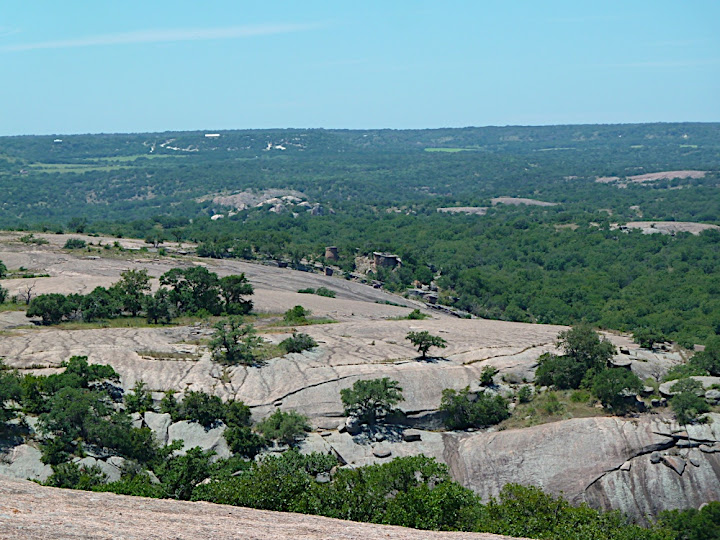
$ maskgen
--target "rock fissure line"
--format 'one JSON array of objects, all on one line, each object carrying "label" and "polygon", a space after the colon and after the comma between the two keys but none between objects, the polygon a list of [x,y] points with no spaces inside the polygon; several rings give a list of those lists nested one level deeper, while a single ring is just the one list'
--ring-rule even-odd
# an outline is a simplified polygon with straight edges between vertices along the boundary
[{"label": "rock fissure line", "polygon": [[341,377],[334,379],[330,379],[318,382],[319,383],[310,384],[301,388],[297,389],[275,398],[269,403],[263,403],[256,405],[249,405],[250,408],[254,408],[267,406],[271,405],[276,402],[286,399],[286,398],[301,392],[308,389],[318,387],[330,383],[336,382],[342,380],[359,376],[358,374],[354,374]]},{"label": "rock fissure line", "polygon": [[497,355],[475,360],[470,361],[463,364],[463,365],[467,366],[472,364],[489,360],[497,358],[508,358],[516,356],[528,351],[534,349],[546,346],[551,343],[542,344],[532,345],[520,350],[520,351],[514,353]]},{"label": "rock fissure line", "polygon": [[[658,443],[641,448],[640,450],[633,455],[629,456],[622,464],[614,468],[605,471],[586,486],[583,491],[586,491],[605,476],[610,473],[619,471],[624,463],[637,458],[654,452],[667,450],[676,446],[677,439],[671,437],[671,440],[664,443]],[[670,435],[658,433],[656,434],[670,437]]]}]

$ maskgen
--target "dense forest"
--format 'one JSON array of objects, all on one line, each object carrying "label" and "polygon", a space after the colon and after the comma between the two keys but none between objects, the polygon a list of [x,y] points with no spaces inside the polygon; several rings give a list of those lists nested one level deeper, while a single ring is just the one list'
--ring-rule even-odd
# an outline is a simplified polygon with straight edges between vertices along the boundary
[{"label": "dense forest", "polygon": [[[152,239],[198,242],[201,256],[323,261],[325,245],[338,246],[342,270],[356,270],[356,257],[382,250],[398,254],[404,263],[399,269],[376,272],[387,289],[402,292],[418,282],[439,285],[440,301],[482,317],[567,325],[584,320],[596,326],[627,331],[650,327],[689,346],[720,332],[720,230],[664,235],[617,227],[631,221],[689,221],[720,226],[720,124],[687,123],[410,130],[265,130],[0,138],[0,226],[14,229],[98,232]],[[291,190],[308,205],[287,204],[281,210],[265,205],[233,210],[215,196],[269,189]],[[555,204],[551,206],[494,204],[495,197],[523,197]],[[701,171],[705,173],[636,181],[633,176],[668,171]],[[437,212],[446,207],[484,207],[484,215]]]}]

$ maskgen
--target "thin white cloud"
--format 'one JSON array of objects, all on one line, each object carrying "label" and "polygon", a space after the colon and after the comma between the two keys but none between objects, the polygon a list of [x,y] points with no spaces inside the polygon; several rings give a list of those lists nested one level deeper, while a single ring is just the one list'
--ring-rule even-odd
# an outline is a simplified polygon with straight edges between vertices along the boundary
[{"label": "thin white cloud", "polygon": [[4,38],[13,35],[20,33],[20,30],[16,28],[6,27],[4,27],[0,26],[0,38]]},{"label": "thin white cloud", "polygon": [[278,24],[272,25],[238,26],[215,28],[178,29],[156,29],[82,37],[73,39],[28,43],[0,46],[0,51],[11,52],[45,49],[57,49],[100,46],[171,42],[198,41],[245,38],[252,37],[284,34],[305,31],[320,28],[321,24]]}]

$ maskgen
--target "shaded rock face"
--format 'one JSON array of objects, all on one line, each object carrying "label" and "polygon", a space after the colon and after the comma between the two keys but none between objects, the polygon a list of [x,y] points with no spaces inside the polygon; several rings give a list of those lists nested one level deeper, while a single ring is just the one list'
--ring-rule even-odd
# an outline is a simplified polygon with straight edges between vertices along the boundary
[{"label": "shaded rock face", "polygon": [[621,510],[641,520],[664,509],[699,507],[702,503],[720,499],[720,454],[701,450],[701,446],[708,450],[720,449],[720,414],[713,414],[714,424],[690,427],[682,433],[676,424],[657,418],[646,417],[638,420],[604,417],[568,420],[524,429],[490,433],[444,434],[445,448],[444,458],[456,479],[487,499],[496,496],[505,484],[510,482],[537,486],[556,495],[562,494],[575,505],[585,501],[595,508]]}]

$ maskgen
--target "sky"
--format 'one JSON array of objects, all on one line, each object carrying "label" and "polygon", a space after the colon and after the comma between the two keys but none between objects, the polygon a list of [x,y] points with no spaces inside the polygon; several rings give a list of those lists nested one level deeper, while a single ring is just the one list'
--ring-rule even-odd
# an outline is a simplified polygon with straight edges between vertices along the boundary
[{"label": "sky", "polygon": [[569,0],[392,0],[353,2],[318,0],[260,2],[243,0],[173,1],[2,0],[0,12],[0,135],[98,133],[267,128],[428,128],[474,126],[701,121],[720,121],[720,0]]}]

